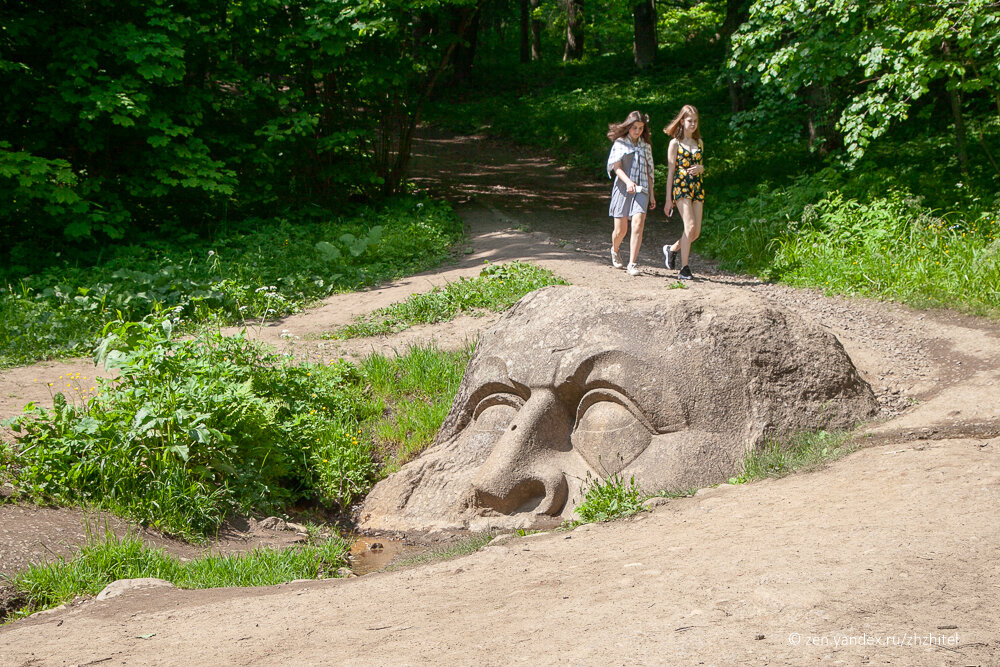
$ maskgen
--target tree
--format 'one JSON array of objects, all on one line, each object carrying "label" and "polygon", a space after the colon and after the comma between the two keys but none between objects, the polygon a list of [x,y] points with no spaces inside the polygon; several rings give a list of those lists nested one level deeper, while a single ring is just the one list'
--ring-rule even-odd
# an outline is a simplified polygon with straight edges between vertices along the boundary
[{"label": "tree", "polygon": [[810,108],[815,131],[820,135],[825,124],[841,133],[849,159],[859,159],[871,142],[884,134],[892,124],[906,118],[914,103],[929,92],[932,83],[942,79],[948,92],[960,162],[965,162],[964,97],[987,95],[996,101],[1000,115],[1000,4],[993,0],[930,0],[921,4],[902,0],[876,0],[865,4],[823,0],[758,0],[751,5],[748,19],[734,35],[730,67],[733,75],[780,94],[787,100],[803,99]]},{"label": "tree", "polygon": [[[181,219],[191,227],[233,210],[266,211],[277,205],[312,203],[335,206],[348,197],[379,197],[399,191],[405,177],[411,135],[423,104],[474,19],[473,0],[292,0],[285,2],[146,2],[142,0],[54,0],[0,4],[0,230],[8,241],[15,235],[86,237],[94,233],[119,238],[128,229]],[[423,15],[436,26],[425,33],[413,29]]]},{"label": "tree", "polygon": [[634,62],[639,69],[646,69],[654,63],[657,49],[656,14],[654,0],[640,0],[634,7],[633,11],[634,21],[634,39],[633,50]]},{"label": "tree", "polygon": [[531,60],[534,61],[540,60],[542,56],[541,51],[541,36],[543,25],[543,21],[537,17],[540,9],[541,0],[530,0],[531,14]]},{"label": "tree", "polygon": [[583,57],[584,39],[584,27],[583,0],[566,0],[567,21],[566,40],[563,58],[564,61],[577,60]]}]

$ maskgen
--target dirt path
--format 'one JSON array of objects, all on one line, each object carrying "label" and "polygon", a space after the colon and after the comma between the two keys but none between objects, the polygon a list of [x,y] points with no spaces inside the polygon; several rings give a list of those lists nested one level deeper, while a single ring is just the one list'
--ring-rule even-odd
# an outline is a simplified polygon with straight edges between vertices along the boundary
[{"label": "dirt path", "polygon": [[[696,257],[694,290],[752,290],[835,332],[884,406],[884,418],[869,429],[871,446],[823,469],[775,481],[706,490],[691,498],[677,499],[631,521],[500,541],[470,556],[441,563],[347,580],[297,583],[263,590],[138,591],[107,601],[89,601],[0,628],[0,665],[77,664],[421,664],[434,663],[709,664],[776,663],[1000,665],[1000,567],[1000,325],[947,312],[916,312],[896,305],[836,298],[726,274]],[[256,330],[253,334],[315,359],[401,348],[430,338],[447,347],[461,345],[496,318],[464,318],[448,324],[415,328],[391,338],[337,344],[314,339],[316,333],[431,286],[477,273],[484,262],[529,258],[577,284],[653,294],[669,286],[658,248],[680,231],[660,213],[648,222],[639,278],[612,269],[607,259],[606,184],[582,185],[584,179],[522,149],[477,138],[459,138],[428,132],[417,146],[416,171],[426,188],[455,200],[469,227],[469,253],[450,267],[362,293],[336,296],[311,311]],[[23,404],[41,371],[65,376],[69,366],[11,370],[0,377],[0,412]],[[15,553],[8,535],[22,534],[0,508],[0,565]]]}]

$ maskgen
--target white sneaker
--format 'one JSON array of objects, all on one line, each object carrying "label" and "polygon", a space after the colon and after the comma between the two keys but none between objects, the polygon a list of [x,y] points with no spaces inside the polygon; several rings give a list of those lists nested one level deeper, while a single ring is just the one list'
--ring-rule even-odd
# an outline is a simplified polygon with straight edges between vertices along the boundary
[{"label": "white sneaker", "polygon": [[611,253],[612,263],[613,267],[617,269],[626,268],[621,259],[619,252],[612,249]]},{"label": "white sneaker", "polygon": [[640,270],[636,263],[630,263],[627,268],[627,273],[632,276],[640,275]]}]

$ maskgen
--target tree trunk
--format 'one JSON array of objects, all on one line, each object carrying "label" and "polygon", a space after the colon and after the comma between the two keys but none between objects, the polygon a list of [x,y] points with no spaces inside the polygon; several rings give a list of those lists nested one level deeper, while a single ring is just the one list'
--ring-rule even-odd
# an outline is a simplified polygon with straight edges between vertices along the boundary
[{"label": "tree trunk", "polygon": [[452,22],[452,31],[457,35],[458,39],[452,58],[455,83],[461,85],[468,84],[471,75],[477,43],[479,24],[479,15],[478,6],[456,8]]},{"label": "tree trunk", "polygon": [[655,60],[657,45],[656,22],[656,14],[654,0],[641,0],[634,6],[634,42],[633,51],[635,64],[641,70],[651,66]]},{"label": "tree trunk", "polygon": [[[946,81],[948,100],[954,122],[957,153],[961,170],[964,174],[968,174],[968,165],[969,161],[967,149],[966,132],[962,110],[962,103],[960,91],[956,88],[950,87]],[[947,60],[951,58],[952,50],[949,42],[945,41],[942,44],[942,52]]]},{"label": "tree trunk", "polygon": [[[732,51],[731,37],[742,23],[749,19],[749,9],[747,0],[727,0],[726,7],[726,17],[718,35],[719,39],[725,41],[727,61]],[[735,114],[746,109],[748,105],[747,94],[743,85],[733,77],[732,72],[728,72],[727,77],[728,90],[731,104],[731,112]]]},{"label": "tree trunk", "polygon": [[955,132],[956,146],[960,167],[963,173],[968,174],[969,160],[967,148],[967,137],[963,114],[962,113],[962,104],[960,92],[956,89],[950,89],[948,92],[950,106],[954,122]]},{"label": "tree trunk", "polygon": [[536,12],[540,6],[541,0],[529,0],[532,14],[531,25],[531,59],[534,61],[540,60],[542,56],[541,51],[541,34],[543,25],[541,20],[534,18]]},{"label": "tree trunk", "polygon": [[579,60],[583,55],[584,37],[584,31],[583,0],[567,0],[567,37],[564,52],[563,61]]},{"label": "tree trunk", "polygon": [[831,99],[834,99],[828,85],[813,85],[806,88],[805,100],[809,109],[807,121],[809,136],[809,149],[818,151],[821,156],[825,156],[842,144],[842,138],[835,125],[835,115],[832,111]]},{"label": "tree trunk", "polygon": [[529,62],[531,58],[530,28],[531,14],[530,0],[520,0],[520,62],[525,63]]}]

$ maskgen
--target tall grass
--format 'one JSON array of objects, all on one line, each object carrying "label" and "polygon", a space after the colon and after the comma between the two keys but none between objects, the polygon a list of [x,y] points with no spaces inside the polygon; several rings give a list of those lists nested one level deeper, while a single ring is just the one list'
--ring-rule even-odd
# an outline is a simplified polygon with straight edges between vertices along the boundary
[{"label": "tall grass", "polygon": [[463,350],[453,352],[441,351],[431,348],[412,348],[405,357],[369,356],[361,364],[361,370],[375,396],[379,396],[379,405],[392,405],[382,415],[368,421],[366,426],[374,444],[382,454],[384,461],[384,474],[390,474],[417,455],[431,443],[448,412],[474,348],[470,342]]},{"label": "tall grass", "polygon": [[300,579],[311,579],[336,576],[337,569],[347,564],[351,544],[337,534],[319,543],[279,549],[257,548],[244,553],[227,555],[210,554],[183,562],[159,549],[149,547],[135,536],[118,537],[109,532],[101,539],[91,536],[78,553],[69,559],[61,558],[54,562],[33,565],[9,578],[12,586],[27,598],[24,607],[13,614],[14,619],[67,602],[79,596],[94,596],[109,584],[119,579],[156,578],[167,581],[180,588],[194,589],[228,587],[269,586]]}]

